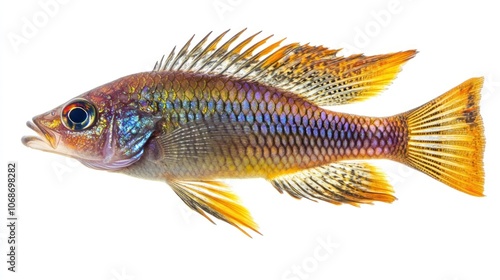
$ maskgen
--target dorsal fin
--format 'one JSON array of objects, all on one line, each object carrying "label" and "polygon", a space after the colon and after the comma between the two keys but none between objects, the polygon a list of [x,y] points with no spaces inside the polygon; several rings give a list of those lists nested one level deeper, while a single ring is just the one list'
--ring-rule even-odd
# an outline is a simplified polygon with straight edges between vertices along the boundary
[{"label": "dorsal fin", "polygon": [[322,106],[342,104],[363,100],[375,95],[385,88],[395,77],[400,70],[402,64],[415,55],[416,51],[412,50],[389,54],[371,56],[357,55],[352,55],[348,57],[337,56],[338,50],[306,44],[292,43],[279,47],[283,40],[267,43],[272,35],[253,43],[252,42],[261,32],[254,34],[242,40],[234,47],[230,47],[246,29],[244,29],[221,44],[223,38],[229,30],[224,32],[208,43],[207,39],[211,33],[208,34],[190,50],[193,35],[176,55],[175,46],[167,58],[156,62],[153,71],[186,71],[230,76],[238,78],[242,78],[272,86],[297,94],[310,101]]}]

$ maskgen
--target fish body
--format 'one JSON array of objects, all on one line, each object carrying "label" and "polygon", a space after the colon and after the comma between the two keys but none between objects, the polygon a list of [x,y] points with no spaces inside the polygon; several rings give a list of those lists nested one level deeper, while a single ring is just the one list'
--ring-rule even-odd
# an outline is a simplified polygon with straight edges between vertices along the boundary
[{"label": "fish body", "polygon": [[[267,38],[249,46],[254,34],[233,48],[228,48],[240,36],[240,32],[218,47],[225,32],[207,44],[208,35],[189,50],[191,40],[176,54],[173,50],[168,58],[157,63],[152,71],[130,75],[89,91],[50,111],[34,118],[28,125],[42,137],[24,136],[23,141],[27,146],[76,158],[89,167],[118,172],[149,179],[166,181],[187,205],[208,218],[207,213],[242,229],[247,228],[257,231],[257,226],[246,209],[239,202],[237,197],[221,179],[230,178],[265,178],[280,192],[285,191],[294,197],[357,205],[377,201],[391,202],[395,199],[392,188],[378,169],[362,160],[385,158],[409,165],[452,187],[472,195],[482,195],[484,176],[482,165],[484,139],[479,111],[479,93],[483,79],[473,78],[428,103],[407,112],[388,117],[371,117],[334,112],[324,107],[364,100],[377,94],[395,77],[403,63],[415,55],[413,50],[383,55],[339,57],[336,50],[293,43],[278,49],[280,41],[265,47]],[[262,51],[253,54],[262,45]]]},{"label": "fish body", "polygon": [[[378,158],[393,158],[402,149],[407,135],[398,118],[374,118],[331,112],[288,92],[272,87],[233,78],[178,72],[164,72],[160,73],[143,73],[124,78],[123,84],[137,84],[138,91],[131,94],[145,111],[160,119],[158,125],[161,135],[167,135],[176,129],[183,127],[197,128],[192,123],[207,127],[220,125],[229,135],[220,135],[220,142],[216,141],[210,143],[210,152],[194,148],[185,152],[194,156],[178,156],[179,148],[188,149],[193,146],[187,144],[183,147],[172,148],[173,155],[159,165],[155,164],[144,169],[156,170],[156,174],[147,173],[148,178],[164,178],[166,172],[173,177],[192,180],[196,179],[237,178],[262,177],[269,178],[342,160]],[[135,170],[139,165],[132,165],[126,171],[142,177],[141,170]],[[189,134],[183,138],[195,142],[200,139],[191,139]],[[159,93],[155,88],[160,83],[162,89]]]}]

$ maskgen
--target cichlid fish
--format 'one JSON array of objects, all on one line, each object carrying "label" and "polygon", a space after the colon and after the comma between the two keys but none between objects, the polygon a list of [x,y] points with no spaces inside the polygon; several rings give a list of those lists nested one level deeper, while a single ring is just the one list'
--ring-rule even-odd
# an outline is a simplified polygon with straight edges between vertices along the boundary
[{"label": "cichlid fish", "polygon": [[225,221],[247,234],[246,229],[257,231],[258,227],[237,197],[221,179],[228,178],[265,178],[280,192],[286,192],[293,197],[356,205],[377,201],[394,202],[393,190],[379,169],[363,159],[389,159],[412,167],[457,190],[476,196],[482,196],[484,179],[483,162],[484,138],[479,106],[483,78],[472,78],[425,104],[407,112],[387,117],[371,117],[333,112],[323,107],[362,101],[379,93],[394,79],[403,64],[417,53],[413,50],[372,56],[358,55],[338,56],[336,50],[306,44],[292,43],[279,47],[283,40],[266,44],[271,36],[251,44],[258,33],[236,43],[243,30],[221,44],[225,32],[208,42],[210,33],[190,49],[192,38],[176,53],[175,47],[168,57],[157,62],[152,71],[129,75],[86,92],[56,108],[35,117],[26,124],[40,136],[23,136],[22,141],[26,146],[75,158],[88,167],[123,173],[142,178],[165,181],[188,206],[211,220],[207,214]]}]

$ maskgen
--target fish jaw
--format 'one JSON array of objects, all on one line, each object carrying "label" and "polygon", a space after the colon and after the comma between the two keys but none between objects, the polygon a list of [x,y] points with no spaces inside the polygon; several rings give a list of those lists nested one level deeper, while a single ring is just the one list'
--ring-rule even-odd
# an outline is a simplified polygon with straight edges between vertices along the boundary
[{"label": "fish jaw", "polygon": [[48,129],[42,124],[40,122],[37,118],[33,118],[33,121],[28,121],[26,124],[27,126],[38,134],[38,136],[25,136],[21,139],[23,144],[28,147],[44,151],[52,152],[56,152],[61,138],[60,134],[54,131]]}]

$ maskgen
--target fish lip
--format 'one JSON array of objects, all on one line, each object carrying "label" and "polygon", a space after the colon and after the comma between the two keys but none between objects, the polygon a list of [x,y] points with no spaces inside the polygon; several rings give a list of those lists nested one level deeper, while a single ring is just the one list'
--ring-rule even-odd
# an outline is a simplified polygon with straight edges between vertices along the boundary
[{"label": "fish lip", "polygon": [[38,136],[25,136],[21,139],[23,144],[29,147],[31,142],[36,141],[42,142],[48,145],[54,150],[57,148],[60,139],[60,135],[51,131],[47,130],[39,121],[34,118],[26,123],[27,126],[38,134]]}]

